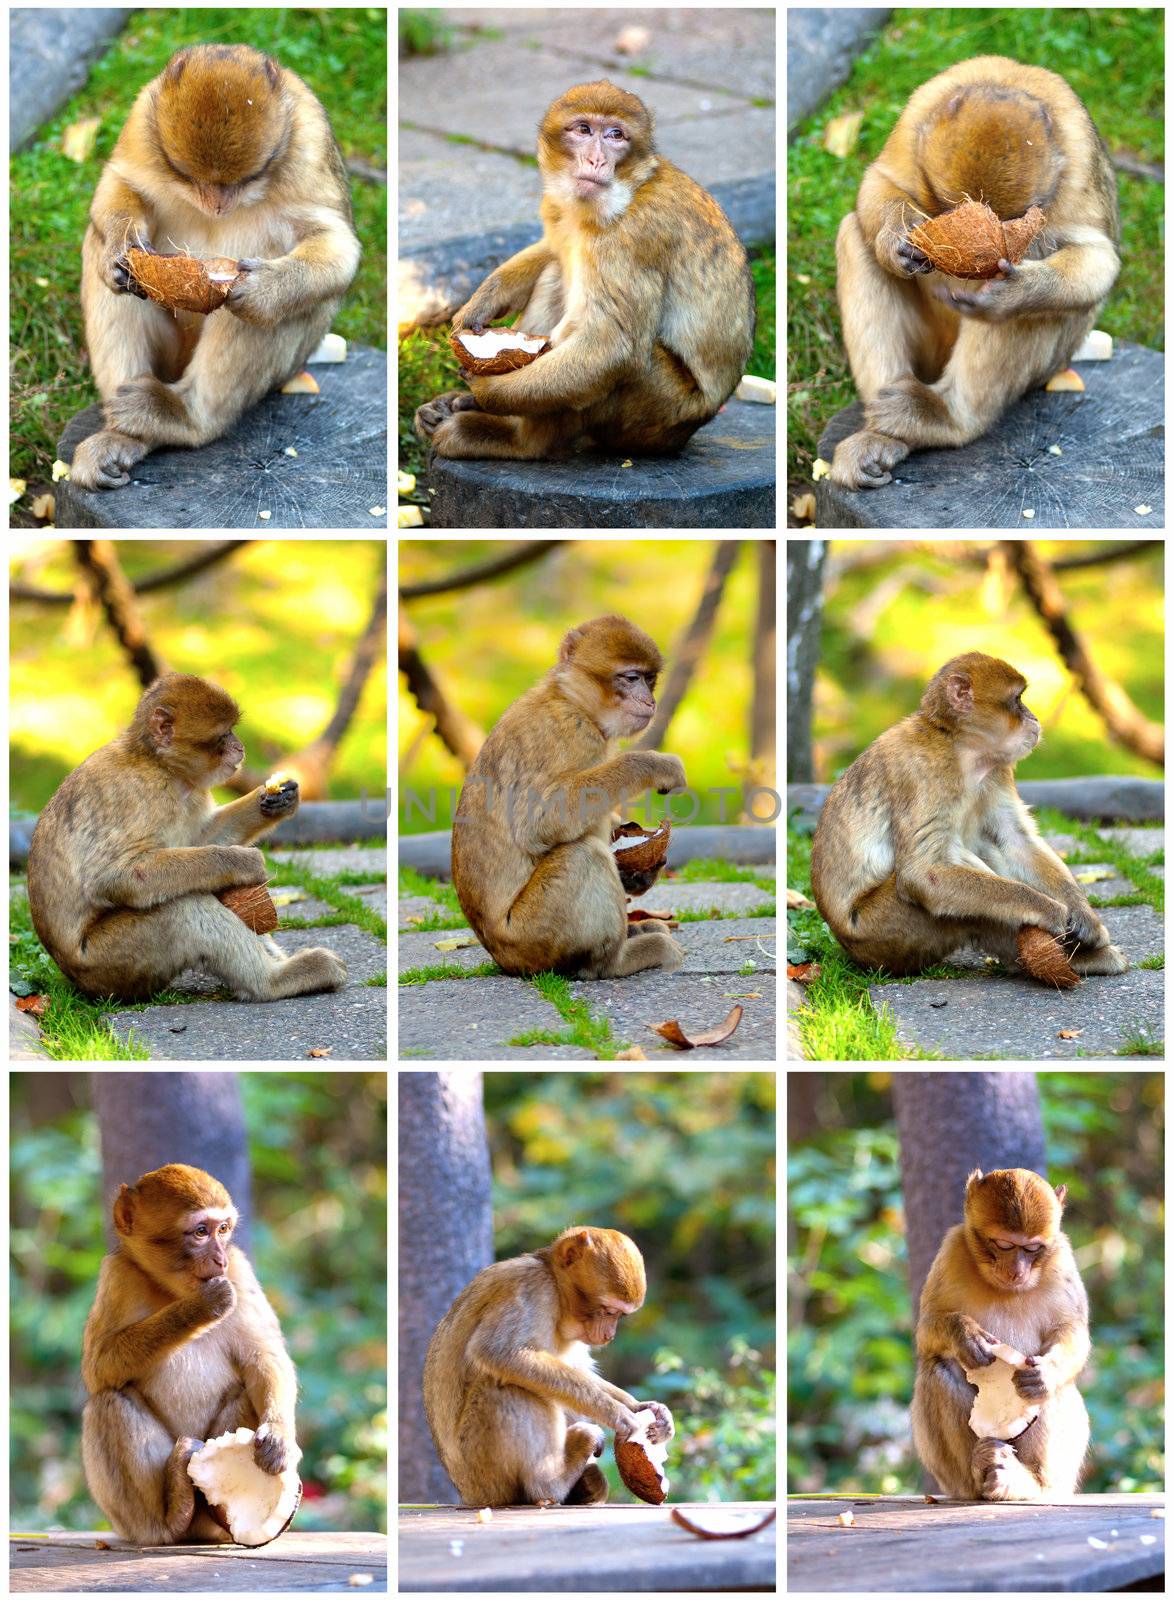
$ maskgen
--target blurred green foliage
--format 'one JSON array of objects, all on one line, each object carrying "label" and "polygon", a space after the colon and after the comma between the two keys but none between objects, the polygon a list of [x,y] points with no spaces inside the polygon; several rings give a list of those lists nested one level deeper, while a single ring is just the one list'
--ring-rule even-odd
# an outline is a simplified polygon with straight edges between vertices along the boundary
[{"label": "blurred green foliage", "polygon": [[[914,1377],[913,1338],[897,1135],[889,1095],[890,1074],[824,1074],[817,1101],[822,1132],[792,1146],[788,1183],[789,1212],[788,1487],[793,1492],[917,1493],[921,1484],[910,1436],[909,1410]],[[1164,1085],[1160,1074],[1044,1072],[1039,1079],[1050,1178],[1069,1187],[1065,1224],[1091,1303],[1092,1359],[1080,1384],[1091,1419],[1091,1465],[1081,1487],[1088,1492],[1160,1491],[1163,1486],[1164,1266],[1163,1153]]]},{"label": "blurred green foliage", "polygon": [[[168,669],[207,676],[235,697],[244,712],[238,727],[250,769],[269,771],[321,732],[334,712],[344,673],[369,617],[387,551],[383,539],[287,540],[253,541],[191,579],[138,597],[136,604],[148,638]],[[10,607],[10,795],[14,806],[39,811],[73,768],[127,725],[140,691],[123,651],[96,611],[80,601],[70,607],[15,600]],[[328,775],[327,798],[382,795],[387,787],[386,682],[385,652],[380,651]],[[67,543],[40,540],[29,564],[14,560],[10,577],[59,593],[69,593],[78,576]],[[117,558],[131,583],[146,579],[197,553],[197,547],[172,540],[119,540]]]},{"label": "blurred green foliage", "polygon": [[[965,651],[978,650],[1009,661],[1029,680],[1026,702],[1043,723],[1044,740],[1017,770],[1017,778],[1034,780],[1099,773],[1159,776],[1156,766],[1108,737],[1103,720],[1079,690],[1016,578],[1000,562],[969,562],[923,543],[915,550],[875,545],[837,546],[832,554],[848,563],[842,571],[832,565],[826,584],[813,734],[820,781],[833,781],[877,735],[916,708],[926,684],[943,662]],[[1041,555],[1055,563],[1069,618],[1101,671],[1127,693],[1144,717],[1160,723],[1164,715],[1164,545],[1158,538],[1149,550],[1127,559],[1064,571],[1063,562],[1105,549],[1099,541],[1040,541]]]},{"label": "blurred green foliage", "polygon": [[[574,1223],[618,1228],[634,1236],[645,1258],[649,1289],[643,1309],[624,1324],[614,1344],[599,1354],[603,1375],[642,1399],[658,1399],[672,1409],[677,1430],[667,1465],[673,1499],[773,1499],[775,1492],[775,1133],[776,1083],[773,1073],[492,1073],[485,1077],[486,1117],[491,1139],[497,1257],[501,1259],[538,1248]],[[603,1463],[613,1499],[627,1500],[608,1450]]]},{"label": "blurred green foliage", "polygon": [[[386,1248],[386,1074],[242,1073],[240,1079],[252,1169],[251,1260],[278,1315],[299,1376],[298,1425],[305,1492],[296,1525],[301,1531],[386,1529],[387,1345]],[[23,1530],[100,1528],[106,1523],[87,1495],[80,1457],[80,1417],[85,1394],[79,1376],[81,1338],[102,1257],[106,1252],[97,1120],[89,1108],[89,1080],[86,1074],[17,1074],[11,1080],[12,1266],[10,1280],[11,1384],[10,1526]]]},{"label": "blurred green foliage", "polygon": [[[619,612],[647,631],[667,657],[693,613],[715,558],[713,540],[601,540],[572,541],[497,579],[410,600],[410,620],[419,635],[421,652],[453,707],[488,732],[509,705],[541,679],[555,663],[560,640],[569,629],[593,617]],[[737,820],[739,785],[748,776],[753,664],[751,649],[759,588],[760,550],[746,541],[726,578],[711,637],[660,747],[682,756],[698,810],[686,818],[692,824]],[[417,833],[450,826],[465,767],[438,738],[422,736],[423,714],[400,674],[399,707],[403,760],[400,790],[400,833]],[[460,573],[508,551],[502,540],[402,540],[398,546],[400,586]],[[654,795],[640,795],[629,809],[638,820],[664,816],[669,802]],[[408,791],[434,806],[434,814],[407,804]],[[686,800],[677,798],[673,813],[685,821]]]}]

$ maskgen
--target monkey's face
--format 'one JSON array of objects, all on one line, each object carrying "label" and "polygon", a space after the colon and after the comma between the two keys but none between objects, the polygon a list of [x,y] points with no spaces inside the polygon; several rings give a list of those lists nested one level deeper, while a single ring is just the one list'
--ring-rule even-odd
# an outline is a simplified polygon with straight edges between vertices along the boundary
[{"label": "monkey's face", "polygon": [[613,675],[610,681],[610,704],[606,707],[601,722],[601,728],[607,738],[632,736],[644,730],[652,720],[656,709],[654,691],[657,673],[646,668],[634,665],[624,667]]}]

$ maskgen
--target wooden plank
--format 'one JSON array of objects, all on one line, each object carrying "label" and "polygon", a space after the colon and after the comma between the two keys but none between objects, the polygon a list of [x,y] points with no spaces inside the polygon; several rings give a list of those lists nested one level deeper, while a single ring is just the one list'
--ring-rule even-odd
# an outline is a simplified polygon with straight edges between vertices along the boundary
[{"label": "wooden plank", "polygon": [[[1106,1592],[1149,1581],[1164,1573],[1164,1496],[1157,1494],[1078,1495],[1060,1504],[927,1501],[921,1496],[793,1498],[788,1504],[788,1592],[815,1593]],[[854,1524],[843,1528],[836,1520],[850,1509]]]}]

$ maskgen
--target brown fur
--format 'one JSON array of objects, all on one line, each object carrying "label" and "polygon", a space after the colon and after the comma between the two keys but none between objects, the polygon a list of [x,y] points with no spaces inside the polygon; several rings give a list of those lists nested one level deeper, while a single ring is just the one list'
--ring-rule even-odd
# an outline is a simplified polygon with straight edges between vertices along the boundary
[{"label": "brown fur", "polygon": [[1073,970],[1080,974],[1117,974],[1128,965],[1061,858],[1042,840],[1015,787],[1012,766],[1033,748],[1041,734],[1038,719],[1021,701],[1027,681],[1007,663],[974,651],[945,663],[928,686],[917,713],[880,735],[835,783],[825,803],[813,843],[811,876],[815,902],[839,942],[858,962],[900,974],[917,972],[970,943],[1016,967],[1019,929],[1032,925],[1063,939]]},{"label": "brown fur", "polygon": [[262,1469],[276,1474],[299,1461],[294,1415],[296,1376],[276,1318],[241,1250],[228,1242],[237,1216],[229,1194],[217,1180],[196,1168],[173,1163],[143,1176],[133,1188],[123,1184],[113,1206],[118,1248],[104,1260],[83,1340],[82,1376],[90,1398],[83,1412],[82,1452],[89,1492],[120,1535],[143,1545],[232,1541],[195,1492],[185,1466],[200,1442],[243,1426],[259,1431],[253,1454]]},{"label": "brown fur", "polygon": [[[914,1442],[921,1461],[947,1496],[972,1500],[1037,1500],[1069,1496],[1076,1489],[1088,1444],[1088,1416],[1075,1382],[1090,1352],[1087,1299],[1067,1238],[1059,1228],[1066,1189],[1053,1190],[1042,1178],[1025,1169],[1005,1169],[984,1175],[976,1169],[967,1181],[964,1223],[948,1231],[922,1290],[917,1331],[917,1372],[912,1411]],[[1038,1360],[1034,1366],[1015,1371],[1015,1388],[1028,1402],[1042,1401],[1040,1416],[1013,1443],[977,1439],[967,1423],[976,1392],[963,1373],[992,1363],[987,1344],[1001,1341]]]},{"label": "brown fur", "polygon": [[[328,330],[360,259],[345,171],[324,110],[305,82],[247,46],[195,46],[179,52],[138,97],[97,187],[83,247],[82,303],[91,364],[104,407],[106,428],[78,444],[70,478],[86,489],[121,487],[138,460],[158,446],[197,446],[222,436],[245,410],[297,372]],[[129,246],[247,262],[223,308],[207,315],[169,311],[136,295],[124,255]]]},{"label": "brown fur", "polygon": [[[837,240],[838,293],[845,345],[860,398],[865,402],[865,427],[839,443],[832,465],[832,479],[846,488],[878,487],[890,481],[891,469],[913,449],[960,445],[982,436],[1012,402],[1065,367],[1096,319],[1119,271],[1116,187],[1107,153],[1085,108],[1064,80],[1052,72],[996,56],[971,59],[949,69],[915,90],[882,151],[863,177],[855,210],[842,222]],[[1046,226],[1028,248],[1026,260],[985,286],[935,273],[907,235],[924,216],[938,216],[966,199],[986,201],[1003,220],[1021,217],[1035,204],[1046,212]]]},{"label": "brown fur", "polygon": [[214,807],[210,788],[229,779],[244,760],[244,747],[231,729],[241,713],[229,695],[198,677],[171,673],[157,680],[143,697],[128,731],[87,758],[63,783],[38,820],[29,850],[28,903],[38,937],[63,971],[88,995],[138,1000],[157,992],[188,966],[204,967],[244,998],[267,999],[341,987],[347,977],[345,965],[328,949],[303,950],[289,958],[251,932],[215,895],[226,888],[263,884],[267,877],[263,855],[250,845],[298,809],[297,787],[269,795],[263,786],[222,807]]},{"label": "brown fur", "polygon": [[[642,1255],[630,1238],[614,1229],[568,1228],[547,1248],[485,1268],[456,1299],[430,1340],[424,1371],[424,1400],[430,1428],[444,1467],[467,1505],[601,1503],[607,1499],[607,1483],[593,1459],[602,1452],[604,1427],[626,1438],[643,1404],[596,1374],[587,1346],[611,1342],[621,1315],[638,1310],[646,1294]],[[666,1408],[652,1404],[658,1416],[649,1433],[656,1439],[672,1436],[672,1421]]]},{"label": "brown fur", "polygon": [[[605,81],[574,87],[548,109],[539,136],[544,237],[492,272],[453,321],[455,329],[483,326],[516,311],[519,329],[549,337],[554,348],[524,368],[502,375],[469,379],[472,395],[440,396],[417,411],[417,430],[442,457],[545,457],[580,449],[651,454],[678,452],[697,428],[714,416],[741,379],[753,340],[754,295],[746,255],[729,221],[711,196],[654,149],[651,114],[637,97]],[[585,195],[575,182],[589,171],[601,180]],[[624,131],[622,148],[608,133],[617,126]]]},{"label": "brown fur", "polygon": [[506,711],[483,746],[467,776],[454,821],[452,854],[454,887],[474,931],[504,972],[523,975],[552,970],[587,978],[619,976],[654,967],[679,967],[684,952],[661,927],[629,937],[625,894],[609,844],[614,809],[650,787],[663,794],[686,783],[683,765],[677,756],[642,750],[613,754],[615,738],[643,730],[656,709],[652,690],[662,662],[653,640],[626,619],[610,615],[584,624],[565,635],[557,662],[545,679]]}]

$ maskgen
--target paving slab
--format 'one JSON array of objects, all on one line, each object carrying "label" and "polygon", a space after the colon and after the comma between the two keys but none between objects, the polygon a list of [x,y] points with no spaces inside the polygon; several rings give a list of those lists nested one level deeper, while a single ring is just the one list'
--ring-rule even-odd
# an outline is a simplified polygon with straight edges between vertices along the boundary
[{"label": "paving slab", "polygon": [[350,984],[335,994],[303,996],[269,1003],[221,1001],[205,1005],[151,1006],[142,1011],[120,1012],[104,1018],[119,1038],[127,1039],[132,1033],[150,1048],[152,1060],[265,1061],[308,1060],[311,1050],[329,1050],[329,1062],[387,1060],[387,989]]},{"label": "paving slab", "polygon": [[594,1052],[579,1046],[513,1046],[507,1042],[524,1033],[541,1030],[557,1035],[568,1027],[558,1010],[530,984],[505,976],[496,978],[438,981],[400,987],[397,997],[398,1033],[398,1060],[504,1060],[518,1058],[544,1061],[563,1058],[594,1059]]},{"label": "paving slab", "polygon": [[[682,971],[668,976],[657,973],[571,985],[573,997],[589,1006],[595,1015],[607,1015],[613,1037],[622,1047],[630,1045],[659,1060],[669,1057],[694,1065],[708,1059],[726,1066],[741,1060],[777,1060],[776,982],[773,976],[761,974],[703,985],[682,981]],[[683,1051],[671,1045],[652,1030],[668,1021],[676,1020],[687,1035],[707,1032],[720,1025],[738,1003],[743,1007],[743,1015],[735,1033],[721,1044]]]}]

